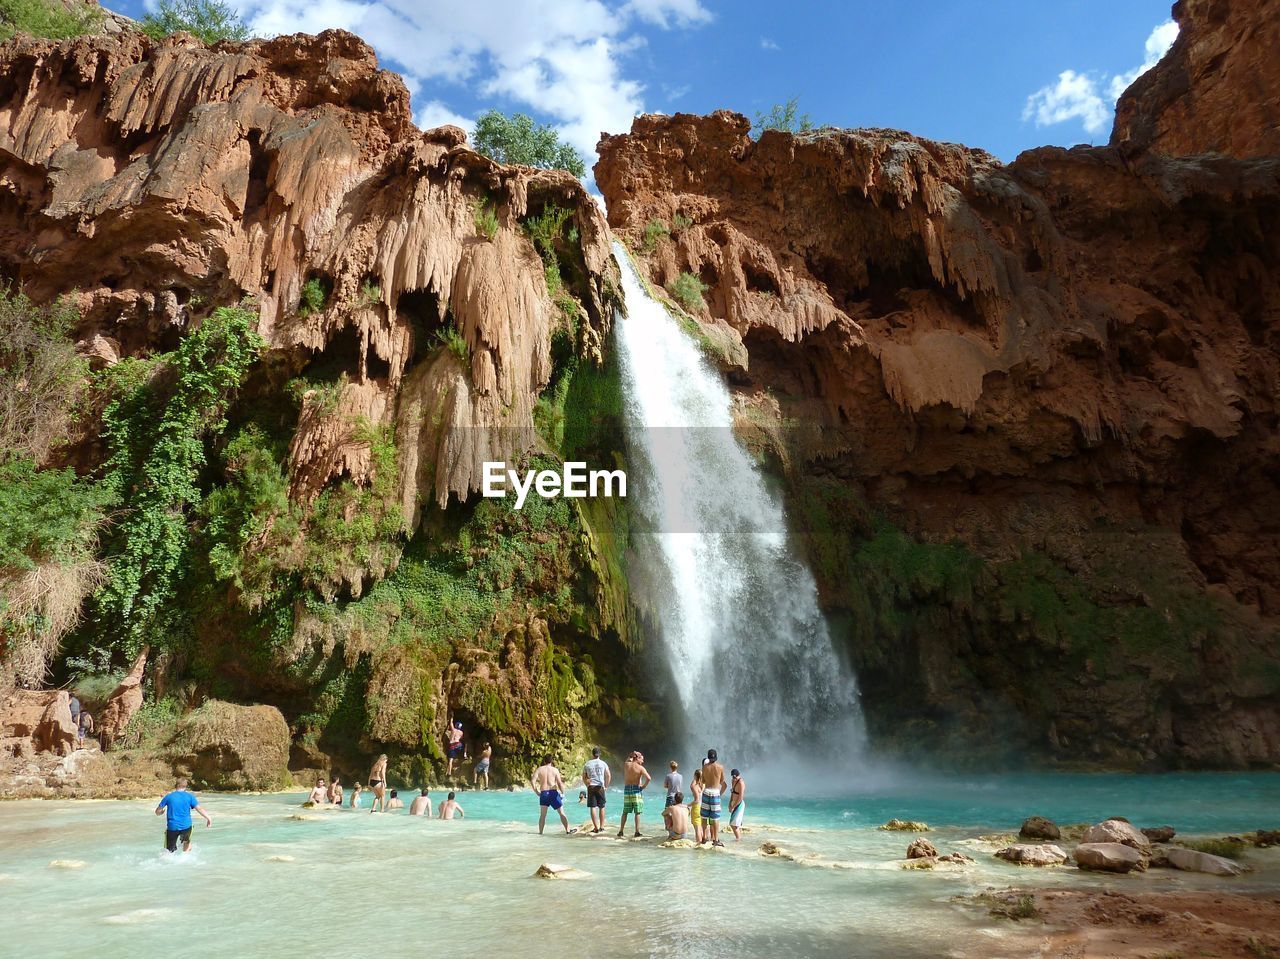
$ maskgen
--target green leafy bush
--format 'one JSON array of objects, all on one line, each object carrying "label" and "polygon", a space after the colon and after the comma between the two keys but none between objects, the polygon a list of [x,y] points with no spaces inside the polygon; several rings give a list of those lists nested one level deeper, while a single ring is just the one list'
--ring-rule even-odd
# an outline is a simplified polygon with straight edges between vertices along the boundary
[{"label": "green leafy bush", "polygon": [[1241,858],[1246,848],[1246,844],[1242,841],[1231,837],[1212,838],[1197,840],[1183,840],[1180,844],[1188,848],[1208,854],[1235,860]]},{"label": "green leafy bush", "polygon": [[768,113],[757,113],[752,132],[757,136],[768,130],[774,130],[791,133],[799,133],[813,129],[814,125],[808,114],[799,114],[798,97],[792,97],[782,104],[774,104]]},{"label": "green leafy bush", "polygon": [[78,477],[73,470],[38,470],[30,459],[20,458],[0,463],[0,572],[33,569],[41,563],[75,560],[87,554],[86,543],[93,540],[111,496],[107,487]]},{"label": "green leafy bush", "polygon": [[670,231],[665,222],[657,218],[653,218],[648,221],[644,229],[642,247],[642,253],[651,253],[655,251],[661,241],[669,237]]},{"label": "green leafy bush", "polygon": [[328,295],[323,283],[318,277],[313,277],[304,282],[302,287],[297,312],[298,316],[305,318],[322,310],[326,303]]},{"label": "green leafy bush", "polygon": [[677,212],[673,218],[671,230],[672,234],[678,234],[692,225],[693,220]]},{"label": "green leafy bush", "polygon": [[373,308],[382,302],[382,291],[380,285],[372,280],[366,279],[361,285],[359,295],[361,305],[366,308]]},{"label": "green leafy bush", "polygon": [[488,240],[493,240],[499,230],[499,222],[494,208],[491,201],[477,199],[472,202],[473,217],[477,233],[483,236]]},{"label": "green leafy bush", "polygon": [[193,35],[206,44],[211,45],[223,40],[244,41],[250,37],[249,28],[242,22],[232,6],[219,0],[160,0],[156,10],[146,15],[140,22],[140,30],[155,40],[160,40],[176,32],[183,31]]},{"label": "green leafy bush", "polygon": [[133,715],[115,744],[116,749],[154,748],[165,744],[172,735],[182,714],[181,705],[172,697],[165,697],[158,700],[149,700],[144,702]]},{"label": "green leafy bush", "polygon": [[675,280],[668,284],[668,291],[687,311],[696,312],[706,308],[704,296],[709,287],[695,273],[684,271]]},{"label": "green leafy bush", "polygon": [[529,116],[522,113],[507,116],[491,108],[483,112],[477,119],[473,139],[476,150],[502,163],[517,164],[546,169],[563,169],[580,178],[586,176],[585,164],[581,154],[569,144],[561,141],[553,126],[535,123]]},{"label": "green leafy bush", "polygon": [[53,0],[0,0],[0,41],[6,40],[18,33],[24,33],[37,38],[63,39],[95,32],[102,18],[101,11],[87,5],[82,10],[73,10]]},{"label": "green leafy bush", "polygon": [[470,349],[464,336],[450,323],[438,331],[436,335],[438,344],[453,354],[464,366],[469,368],[470,362]]}]

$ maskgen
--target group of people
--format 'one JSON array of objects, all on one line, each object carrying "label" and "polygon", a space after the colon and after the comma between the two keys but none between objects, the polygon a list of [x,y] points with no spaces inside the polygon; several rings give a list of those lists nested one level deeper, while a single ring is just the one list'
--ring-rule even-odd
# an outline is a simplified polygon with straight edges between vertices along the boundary
[{"label": "group of people", "polygon": [[[741,829],[746,811],[746,783],[738,769],[732,769],[727,776],[715,749],[710,749],[690,782],[690,801],[685,805],[684,780],[677,761],[670,761],[664,784],[666,799],[662,816],[668,839],[692,839],[701,845],[723,846],[719,832],[723,794],[727,788],[728,822],[736,841],[741,841]],[[579,794],[579,802],[588,805],[592,834],[602,833],[606,827],[607,790],[612,781],[612,773],[597,746],[581,771],[581,780],[586,789]],[[642,837],[640,822],[644,807],[644,790],[652,781],[642,753],[637,750],[629,754],[624,764],[623,798],[618,838],[624,837],[628,816],[633,817],[634,837]],[[556,810],[566,833],[574,833],[563,810],[564,777],[548,755],[532,776],[532,788],[538,793],[540,806],[539,833],[543,833],[548,810]]]},{"label": "group of people", "polygon": [[[386,784],[388,756],[382,753],[374,763],[369,773],[369,790],[372,794],[370,813],[404,808],[404,801],[400,798],[396,789],[388,789]],[[334,775],[328,782],[321,776],[302,805],[309,807],[330,805],[340,807],[344,806],[344,792],[339,776]],[[437,815],[439,819],[452,820],[455,815],[464,819],[465,813],[456,799],[456,792],[449,791],[446,799],[440,802]],[[410,804],[409,815],[431,817],[431,802],[429,789],[424,786]],[[357,781],[349,794],[349,809],[361,809],[365,787]],[[486,743],[486,753],[491,753]],[[487,765],[485,775],[487,781]]]},{"label": "group of people", "polygon": [[78,697],[73,693],[70,697],[69,704],[73,727],[76,729],[77,748],[83,748],[86,737],[94,734],[95,726],[93,717],[88,711],[83,709]]}]

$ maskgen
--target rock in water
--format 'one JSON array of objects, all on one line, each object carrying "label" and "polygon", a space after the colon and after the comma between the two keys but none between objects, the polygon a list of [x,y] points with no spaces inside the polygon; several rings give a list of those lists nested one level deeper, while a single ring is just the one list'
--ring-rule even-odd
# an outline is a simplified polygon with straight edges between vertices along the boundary
[{"label": "rock in water", "polygon": [[915,840],[908,846],[906,854],[906,859],[935,858],[938,856],[938,850],[928,839],[920,838]]},{"label": "rock in water", "polygon": [[1001,849],[994,853],[996,857],[1012,863],[1039,866],[1057,865],[1066,862],[1068,855],[1060,846],[1053,844],[1015,844]]},{"label": "rock in water", "polygon": [[1254,845],[1260,848],[1267,848],[1273,846],[1280,845],[1280,830],[1272,830],[1258,829],[1254,835],[1253,839]]},{"label": "rock in water", "polygon": [[288,726],[279,710],[269,705],[245,706],[211,700],[182,720],[174,736],[175,762],[193,781],[214,788],[241,790],[263,790],[277,788],[286,781],[290,742]]},{"label": "rock in water", "polygon": [[876,828],[881,830],[892,831],[913,831],[918,832],[931,831],[931,827],[925,823],[916,821],[904,820],[894,818]]},{"label": "rock in water", "polygon": [[591,873],[569,866],[552,863],[544,863],[539,866],[533,875],[540,878],[557,879],[581,879],[589,877]]},{"label": "rock in water", "polygon": [[1164,850],[1164,855],[1170,866],[1176,869],[1222,876],[1238,876],[1248,871],[1245,866],[1226,858],[1182,847],[1172,846]]},{"label": "rock in water", "polygon": [[1080,869],[1121,873],[1146,870],[1147,858],[1130,846],[1115,842],[1081,843],[1072,853]]},{"label": "rock in water", "polygon": [[1049,840],[1055,842],[1061,838],[1061,832],[1056,823],[1044,817],[1038,816],[1031,816],[1022,823],[1019,835],[1025,838]]},{"label": "rock in water", "polygon": [[1142,828],[1141,832],[1151,843],[1168,843],[1176,834],[1175,828],[1169,826]]},{"label": "rock in water", "polygon": [[1131,847],[1145,858],[1150,857],[1151,845],[1147,837],[1125,820],[1114,818],[1103,821],[1086,831],[1082,840],[1084,844],[1099,844],[1116,843]]}]

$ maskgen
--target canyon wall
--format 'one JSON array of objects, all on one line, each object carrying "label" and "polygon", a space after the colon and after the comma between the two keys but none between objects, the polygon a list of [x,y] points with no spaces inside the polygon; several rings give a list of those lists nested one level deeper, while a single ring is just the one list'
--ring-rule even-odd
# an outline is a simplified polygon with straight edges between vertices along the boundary
[{"label": "canyon wall", "polygon": [[887,749],[979,758],[1028,756],[1084,763],[1265,766],[1280,762],[1280,444],[1276,430],[1280,356],[1280,158],[1275,157],[1276,77],[1265,57],[1269,5],[1187,3],[1178,5],[1183,34],[1168,57],[1122,99],[1115,147],[1037,148],[1006,166],[985,152],[882,129],[751,133],[747,118],[731,113],[637,117],[628,135],[602,137],[596,174],[614,230],[624,236],[654,285],[672,290],[706,332],[705,342],[737,388],[742,431],[784,478],[796,534],[817,572],[824,604],[858,667],[872,738]]},{"label": "canyon wall", "polygon": [[[619,299],[607,225],[580,182],[567,173],[501,165],[469,148],[458,128],[415,129],[406,88],[358,37],[338,31],[208,47],[183,33],[157,42],[128,30],[55,42],[19,36],[0,46],[0,275],[38,304],[61,298],[79,311],[72,335],[95,371],[80,429],[42,465],[71,466],[94,482],[130,436],[104,433],[101,416],[123,388],[160,410],[182,386],[175,351],[226,306],[247,309],[263,348],[227,410],[225,430],[209,432],[210,464],[197,478],[202,498],[185,506],[190,534],[177,597],[148,626],[157,655],[148,688],[186,709],[210,696],[281,704],[293,728],[296,767],[322,767],[381,748],[402,756],[404,776],[439,760],[447,720],[463,719],[476,749],[486,737],[511,758],[580,745],[589,728],[644,709],[629,702],[622,651],[629,638],[627,606],[612,538],[620,513],[559,503],[517,514],[494,502],[475,503],[483,460],[557,459],[564,419],[574,417],[583,383],[609,383],[603,348]],[[91,603],[66,649],[127,663],[132,654],[124,629]],[[113,521],[141,508],[138,487],[125,490]],[[107,523],[102,558],[110,569],[120,549]],[[156,450],[123,450],[141,463]]]}]

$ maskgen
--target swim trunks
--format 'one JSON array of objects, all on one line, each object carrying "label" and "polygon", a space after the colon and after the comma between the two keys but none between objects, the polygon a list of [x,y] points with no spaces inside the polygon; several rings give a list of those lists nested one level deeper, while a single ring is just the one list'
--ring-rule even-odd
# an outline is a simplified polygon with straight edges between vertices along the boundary
[{"label": "swim trunks", "polygon": [[165,847],[167,851],[171,853],[176,852],[178,842],[189,843],[192,830],[191,826],[181,830],[166,830],[165,835]]},{"label": "swim trunks", "polygon": [[625,785],[622,812],[640,814],[643,810],[643,802],[642,787],[638,785]]},{"label": "swim trunks", "polygon": [[447,749],[447,755],[451,757],[455,757],[461,754],[463,750],[463,745],[461,741],[455,744],[449,745]]},{"label": "swim trunks", "polygon": [[607,800],[605,788],[601,785],[590,785],[587,789],[587,804],[588,808],[604,808]]},{"label": "swim trunks", "polygon": [[691,803],[689,807],[691,824],[700,825],[702,821],[701,812],[701,803],[700,800],[697,802]]},{"label": "swim trunks", "polygon": [[487,773],[490,767],[490,759],[482,759],[477,764],[474,771],[478,774],[483,774]]},{"label": "swim trunks", "polygon": [[563,798],[561,794],[558,790],[542,790],[539,795],[539,802],[540,806],[548,807],[558,811],[562,808],[563,802]]},{"label": "swim trunks", "polygon": [[701,808],[701,818],[705,820],[718,821],[720,817],[720,808],[721,798],[719,789],[705,788],[702,793]]},{"label": "swim trunks", "polygon": [[741,801],[731,812],[730,821],[731,825],[740,827],[742,824],[746,806],[745,801]]}]

